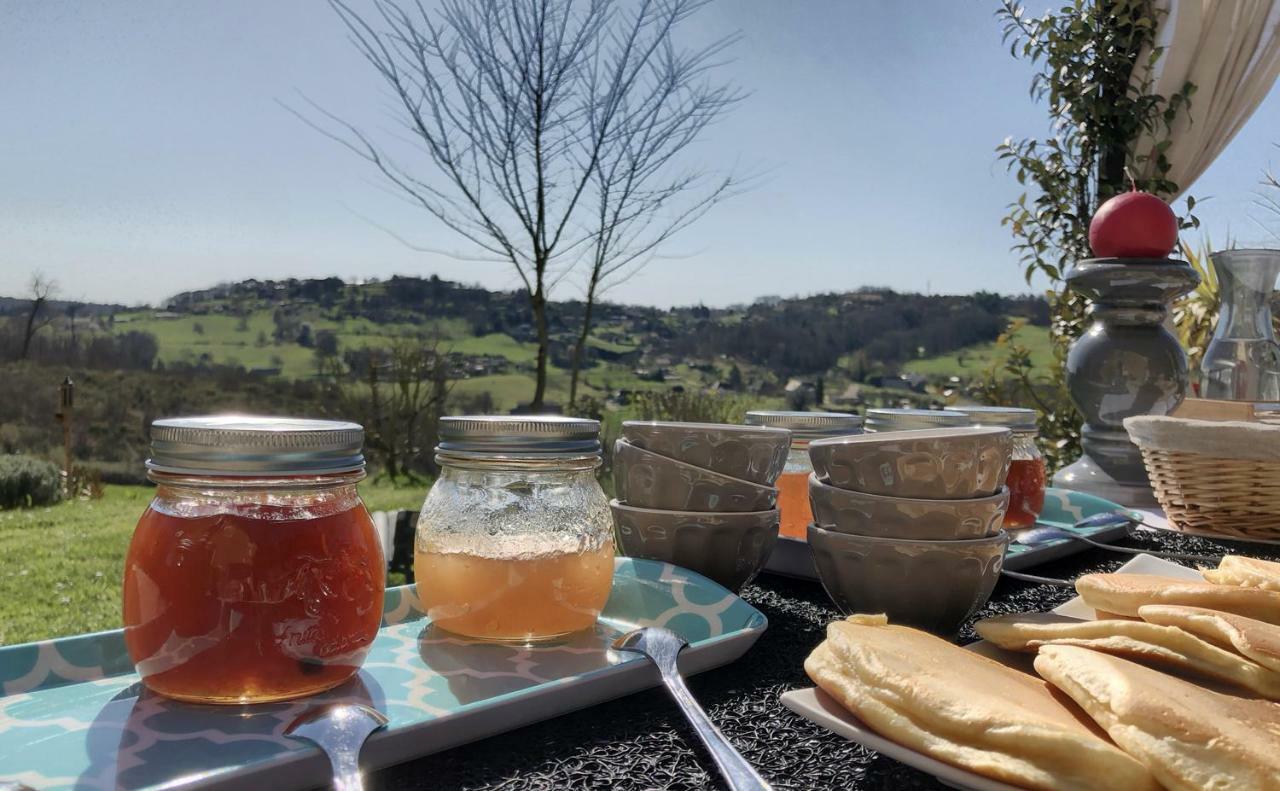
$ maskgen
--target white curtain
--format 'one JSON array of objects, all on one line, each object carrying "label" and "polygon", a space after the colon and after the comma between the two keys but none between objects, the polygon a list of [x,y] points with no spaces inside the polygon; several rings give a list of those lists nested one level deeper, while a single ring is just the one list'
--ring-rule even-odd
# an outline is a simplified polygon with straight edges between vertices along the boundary
[{"label": "white curtain", "polygon": [[[1167,10],[1154,41],[1164,50],[1149,75],[1151,82],[1150,92],[1169,97],[1189,82],[1196,86],[1188,112],[1180,112],[1167,138],[1171,142],[1165,154],[1171,166],[1167,177],[1185,191],[1205,171],[1240,130],[1267,95],[1280,72],[1280,0],[1157,0],[1156,5]],[[1137,154],[1149,153],[1156,141],[1146,136],[1137,143]],[[1140,54],[1138,64],[1145,63],[1150,52]],[[1142,82],[1144,75],[1137,73],[1134,81]]]}]

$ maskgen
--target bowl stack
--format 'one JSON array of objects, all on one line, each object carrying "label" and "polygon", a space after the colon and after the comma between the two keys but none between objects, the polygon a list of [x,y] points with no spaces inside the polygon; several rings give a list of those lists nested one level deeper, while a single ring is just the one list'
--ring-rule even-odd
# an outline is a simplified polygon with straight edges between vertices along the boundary
[{"label": "bowl stack", "polygon": [[614,447],[613,468],[617,499],[611,502],[619,550],[627,556],[666,561],[699,572],[735,592],[752,579],[764,565],[777,538],[779,523],[775,482],[786,462],[791,433],[783,429],[719,424],[641,421],[626,421]]},{"label": "bowl stack", "polygon": [[1005,482],[1012,451],[1011,431],[997,427],[964,427],[885,432],[811,442],[809,452],[815,471],[808,485],[815,522],[807,532],[819,578],[834,602],[846,613],[885,613],[893,623],[913,626],[949,636],[988,598],[999,576],[1009,538],[1000,528],[1009,497]]}]

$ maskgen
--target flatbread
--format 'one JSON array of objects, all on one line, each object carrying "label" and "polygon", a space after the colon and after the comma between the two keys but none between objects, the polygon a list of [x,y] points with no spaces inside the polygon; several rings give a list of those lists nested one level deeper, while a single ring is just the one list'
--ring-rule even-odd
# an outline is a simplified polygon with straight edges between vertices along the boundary
[{"label": "flatbread", "polygon": [[1219,647],[1176,626],[1125,620],[1084,621],[1050,613],[1026,613],[998,617],[979,622],[975,627],[980,636],[1006,650],[1035,651],[1045,645],[1073,645],[1092,649],[1184,673],[1197,675],[1239,686],[1269,699],[1280,700],[1280,674],[1232,650]]},{"label": "flatbread", "polygon": [[1144,574],[1111,573],[1083,575],[1076,580],[1075,587],[1085,604],[1090,607],[1126,616],[1137,616],[1139,606],[1151,604],[1162,604],[1192,606],[1234,613],[1275,624],[1280,624],[1280,592],[1251,588],[1231,586]]},{"label": "flatbread", "polygon": [[1081,713],[1059,698],[1042,681],[917,629],[888,625],[884,616],[855,616],[828,625],[827,638],[806,660],[805,670],[814,682],[880,735],[935,758],[991,778],[1029,788],[1062,790],[1151,789],[1159,788],[1142,765],[1106,740]]},{"label": "flatbread", "polygon": [[1081,706],[1126,752],[1142,761],[1166,788],[1192,790],[1209,789],[1277,789],[1280,777],[1280,704],[1224,695],[1121,658],[1074,646],[1050,645],[1041,648],[1034,662],[1036,671]]},{"label": "flatbread", "polygon": [[1227,555],[1221,560],[1217,569],[1207,569],[1202,571],[1203,577],[1215,584],[1251,587],[1280,592],[1280,563],[1247,557]]},{"label": "flatbread", "polygon": [[1139,608],[1139,614],[1143,619],[1152,623],[1177,627],[1222,646],[1230,647],[1244,656],[1276,673],[1280,673],[1280,626],[1234,614],[1194,607],[1163,605],[1147,605]]}]

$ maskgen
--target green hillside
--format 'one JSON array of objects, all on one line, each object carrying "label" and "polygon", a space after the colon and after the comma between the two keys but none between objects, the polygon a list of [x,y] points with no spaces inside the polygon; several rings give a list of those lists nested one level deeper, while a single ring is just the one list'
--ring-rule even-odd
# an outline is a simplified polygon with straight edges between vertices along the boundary
[{"label": "green hillside", "polygon": [[[938,355],[905,362],[902,366],[904,371],[935,377],[959,376],[963,379],[973,378],[992,368],[993,364],[1001,362],[1008,357],[1009,343],[987,342]],[[1035,371],[1046,370],[1055,364],[1052,342],[1047,327],[1040,327],[1024,324],[1010,336],[1010,342],[1027,348]]]}]

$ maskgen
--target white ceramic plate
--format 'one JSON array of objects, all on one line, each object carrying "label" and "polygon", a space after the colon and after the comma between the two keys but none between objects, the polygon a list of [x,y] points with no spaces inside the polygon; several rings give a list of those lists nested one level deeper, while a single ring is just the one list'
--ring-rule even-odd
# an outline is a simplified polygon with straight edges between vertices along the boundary
[{"label": "white ceramic plate", "polygon": [[[1011,791],[1018,788],[948,764],[875,734],[829,696],[814,687],[785,693],[780,697],[783,705],[812,722],[861,745],[936,777],[939,781],[952,787],[974,791]],[[1148,555],[1139,555],[1120,567],[1119,572],[1175,577],[1191,580],[1203,580],[1202,575],[1196,570]],[[965,647],[1023,671],[1030,670],[1029,656],[1002,650],[984,641],[978,641]],[[1054,609],[1054,613],[1086,620],[1095,620],[1095,612],[1077,597]]]}]

